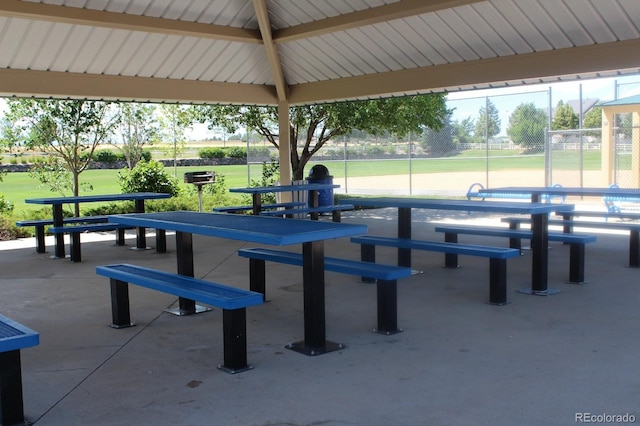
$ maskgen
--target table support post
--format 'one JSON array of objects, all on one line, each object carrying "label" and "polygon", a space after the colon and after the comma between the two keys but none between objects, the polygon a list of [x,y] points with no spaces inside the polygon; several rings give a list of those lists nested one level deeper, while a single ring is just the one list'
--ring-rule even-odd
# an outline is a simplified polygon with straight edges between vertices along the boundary
[{"label": "table support post", "polygon": [[524,289],[519,292],[528,294],[541,295],[550,295],[558,293],[560,290],[551,290],[547,288],[548,280],[548,213],[540,213],[538,214],[533,214],[531,227],[532,233],[531,247],[532,255],[532,278],[531,289]]},{"label": "table support post", "polygon": [[304,341],[296,342],[286,346],[287,348],[311,356],[319,355],[344,348],[342,344],[326,341],[325,314],[324,262],[324,241],[303,242],[303,271],[304,315]]},{"label": "table support post", "polygon": [[[64,233],[57,233],[55,236],[55,258],[65,258],[65,254]],[[53,226],[58,227],[63,226],[63,211],[62,204],[53,204]]]},{"label": "table support post", "polygon": [[[178,274],[194,277],[194,263],[193,254],[192,233],[176,231],[177,270]],[[194,314],[209,311],[210,309],[196,304],[195,301],[180,297],[179,300],[179,305],[177,309],[168,309],[164,311],[172,314],[181,316]]]},{"label": "table support post", "polygon": [[254,215],[260,215],[261,211],[261,193],[255,192],[253,193],[252,194],[253,214]]},{"label": "table support post", "polygon": [[[136,249],[143,250],[148,249],[146,242],[146,228],[142,227],[136,227]],[[144,199],[135,199],[135,213],[145,213]]]},{"label": "table support post", "polygon": [[20,350],[13,350],[0,353],[0,424],[7,425],[22,424],[24,420],[22,381]]},{"label": "table support post", "polygon": [[[398,209],[398,237],[403,238],[410,239],[412,231],[411,226],[411,208],[402,208],[402,207]],[[411,249],[402,248],[398,248],[398,266],[411,267]]]},{"label": "table support post", "polygon": [[640,231],[637,229],[631,229],[630,232],[629,262],[629,267],[633,267],[638,268],[640,267]]}]

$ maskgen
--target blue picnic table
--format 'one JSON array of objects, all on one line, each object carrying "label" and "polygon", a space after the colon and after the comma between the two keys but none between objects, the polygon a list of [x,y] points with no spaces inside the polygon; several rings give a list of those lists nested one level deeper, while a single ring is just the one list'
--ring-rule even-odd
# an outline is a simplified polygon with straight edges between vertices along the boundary
[{"label": "blue picnic table", "polygon": [[[500,201],[479,201],[440,199],[387,197],[342,199],[338,203],[346,203],[365,207],[386,208],[392,207],[398,209],[398,238],[411,238],[411,209],[425,209],[446,210],[503,214],[521,214],[530,215],[532,222],[531,226],[532,234],[531,244],[532,254],[532,278],[531,289],[523,289],[522,292],[540,295],[552,294],[558,291],[548,289],[548,216],[550,212],[561,212],[573,210],[574,206],[569,204],[559,204]],[[398,249],[398,263],[402,266],[410,266],[411,260],[411,251],[407,249]]]},{"label": "blue picnic table", "polygon": [[601,197],[612,196],[622,198],[640,199],[640,189],[632,188],[606,187],[565,187],[561,186],[547,187],[526,187],[514,186],[508,187],[487,188],[478,190],[478,194],[489,194],[493,193],[506,194],[531,194],[531,202],[540,202],[542,195],[571,196],[596,196]]},{"label": "blue picnic table", "polygon": [[267,193],[275,193],[308,191],[310,203],[310,207],[318,207],[319,203],[318,198],[318,191],[330,189],[339,188],[341,185],[324,183],[307,183],[303,184],[278,185],[270,186],[238,188],[230,188],[228,192],[251,194],[252,198],[253,214],[258,216],[262,210],[262,196]]},{"label": "blue picnic table", "polygon": [[[325,318],[324,271],[324,240],[358,235],[367,233],[367,227],[363,225],[278,218],[249,215],[232,215],[221,213],[207,213],[180,211],[156,213],[115,215],[109,217],[109,221],[124,225],[150,227],[176,232],[177,273],[193,277],[194,273],[192,234],[278,246],[302,244],[303,262],[304,318],[304,340],[289,344],[288,348],[307,355],[317,355],[343,348],[343,345],[326,340]],[[180,299],[180,309],[194,314],[196,310],[195,301]]]},{"label": "blue picnic table", "polygon": [[[48,197],[42,198],[26,199],[24,203],[33,204],[52,205],[53,213],[53,227],[59,227],[63,226],[63,211],[62,206],[65,204],[76,204],[96,202],[134,201],[136,212],[145,212],[145,200],[160,199],[170,198],[171,194],[150,192],[140,192],[138,193],[106,194],[98,195],[90,195],[63,197]],[[65,258],[64,233],[56,234],[55,255],[56,258]],[[146,244],[145,229],[140,226],[137,230],[136,247],[140,249],[146,248]]]}]

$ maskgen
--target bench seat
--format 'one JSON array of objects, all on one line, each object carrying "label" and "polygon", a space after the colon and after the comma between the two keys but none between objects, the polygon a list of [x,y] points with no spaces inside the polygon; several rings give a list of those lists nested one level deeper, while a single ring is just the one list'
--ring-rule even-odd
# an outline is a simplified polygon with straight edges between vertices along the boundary
[{"label": "bench seat", "polygon": [[341,222],[341,212],[355,209],[353,204],[340,204],[338,205],[329,205],[316,207],[296,208],[281,210],[267,211],[260,214],[267,216],[286,216],[291,217],[295,214],[309,214],[312,220],[318,220],[320,214],[325,213],[331,213],[333,222]]},{"label": "bench seat", "polygon": [[[628,222],[604,222],[576,220],[548,220],[548,226],[563,226],[563,233],[568,234],[573,233],[573,227],[579,227],[597,229],[607,229],[629,231],[629,262],[627,266],[636,268],[640,268],[640,223]],[[530,224],[530,218],[518,217],[506,217],[501,221],[508,223],[510,228],[516,229],[522,224]]]},{"label": "bench seat", "polygon": [[[438,242],[408,239],[376,236],[359,236],[351,238],[351,242],[361,244],[361,260],[375,263],[375,246],[383,246],[409,250],[421,250],[445,253],[445,267],[452,268],[459,268],[457,255],[464,255],[484,257],[490,259],[490,279],[489,304],[503,305],[507,303],[507,259],[520,256],[520,251],[516,249],[477,245],[463,244],[447,242]],[[399,255],[398,263],[405,263]]]},{"label": "bench seat", "polygon": [[39,345],[39,333],[32,330],[0,314],[0,424],[5,425],[24,424],[24,410],[22,386],[22,377],[20,349]]},{"label": "bench seat", "polygon": [[[410,276],[412,272],[410,268],[399,267],[390,265],[328,257],[324,257],[324,270],[363,277],[363,281],[377,280],[377,327],[374,331],[384,334],[393,334],[401,331],[397,326],[397,279]],[[252,290],[265,294],[265,262],[269,261],[296,266],[303,266],[302,254],[294,252],[261,248],[238,249],[238,256],[250,258],[250,283]]]},{"label": "bench seat", "polygon": [[[520,239],[533,239],[533,234],[530,230],[510,229],[504,229],[492,227],[462,226],[446,225],[448,226],[436,226],[434,230],[445,234],[445,241],[450,242],[458,242],[458,234],[476,235],[481,236],[510,238],[510,248],[521,249]],[[580,234],[549,233],[548,236],[549,241],[561,242],[570,245],[569,283],[584,283],[585,250],[585,244],[595,242],[597,236]]]},{"label": "bench seat", "polygon": [[81,253],[80,234],[87,232],[96,232],[117,231],[116,238],[116,245],[120,246],[125,245],[125,229],[133,229],[133,227],[114,223],[93,223],[54,227],[53,226],[48,229],[48,232],[54,234],[71,234],[71,241],[70,260],[73,262],[82,262]]},{"label": "bench seat", "polygon": [[[36,249],[36,253],[46,253],[45,238],[45,227],[48,226],[53,225],[53,219],[42,219],[38,220],[22,220],[16,222],[16,226],[21,227],[35,226]],[[63,224],[86,223],[102,223],[108,221],[108,216],[104,215],[96,215],[98,216],[75,217],[63,218]]]},{"label": "bench seat", "polygon": [[195,278],[128,264],[114,264],[96,267],[96,274],[110,278],[112,311],[112,327],[117,328],[129,327],[134,325],[130,319],[130,313],[128,284],[133,284],[187,299],[196,301],[223,309],[223,329],[224,363],[217,367],[232,374],[253,368],[247,364],[246,337],[246,308],[264,303],[262,294]]},{"label": "bench seat", "polygon": [[[245,212],[245,211],[250,212],[254,209],[252,205],[239,205],[235,206],[224,206],[212,208],[214,212],[236,213]],[[282,208],[286,209],[304,206],[307,203],[303,202],[283,202],[281,203],[265,204],[261,205],[261,210],[267,210],[278,209]]]}]

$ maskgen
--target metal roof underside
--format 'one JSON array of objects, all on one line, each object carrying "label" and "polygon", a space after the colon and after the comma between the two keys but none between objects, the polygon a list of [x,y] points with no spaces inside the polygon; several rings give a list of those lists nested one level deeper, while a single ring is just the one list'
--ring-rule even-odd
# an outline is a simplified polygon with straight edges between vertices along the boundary
[{"label": "metal roof underside", "polygon": [[0,0],[0,96],[24,96],[197,103],[275,104],[303,104],[448,91],[453,91],[640,73],[640,0],[254,0]]}]

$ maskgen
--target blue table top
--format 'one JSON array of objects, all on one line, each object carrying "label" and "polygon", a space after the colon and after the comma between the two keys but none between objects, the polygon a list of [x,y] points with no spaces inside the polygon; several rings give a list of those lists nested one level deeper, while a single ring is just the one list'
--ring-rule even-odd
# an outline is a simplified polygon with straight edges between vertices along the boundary
[{"label": "blue table top", "polygon": [[309,183],[307,184],[303,184],[281,185],[257,187],[235,188],[229,189],[229,192],[246,193],[252,193],[250,194],[259,193],[281,192],[294,191],[299,191],[322,190],[326,189],[339,188],[341,185],[333,184]]},{"label": "blue table top", "polygon": [[521,194],[524,193],[556,195],[604,196],[609,195],[640,197],[640,189],[632,188],[624,188],[592,187],[499,187],[497,188],[487,188],[477,191],[480,193],[517,193]]},{"label": "blue table top", "polygon": [[171,194],[150,192],[141,192],[139,193],[109,194],[97,195],[90,195],[62,197],[53,197],[30,199],[26,199],[24,203],[37,204],[65,204],[72,203],[95,202],[106,202],[132,200],[161,199],[170,198]]},{"label": "blue table top", "polygon": [[15,350],[28,347],[39,345],[39,333],[31,329],[4,316],[0,315],[0,348],[3,352]]},{"label": "blue table top", "polygon": [[538,214],[559,211],[570,211],[574,209],[574,206],[570,204],[555,204],[545,203],[485,201],[451,200],[443,199],[379,197],[377,198],[345,199],[339,200],[339,204],[352,204],[357,206],[374,207],[414,208],[429,209],[455,210],[460,211],[473,211],[493,213],[534,214]]},{"label": "blue table top", "polygon": [[185,211],[171,212],[112,215],[108,221],[132,226],[153,228],[259,243],[274,245],[286,245],[359,235],[367,233],[367,226],[363,225],[318,221],[289,219],[248,215],[244,215],[220,213],[205,213]]}]

